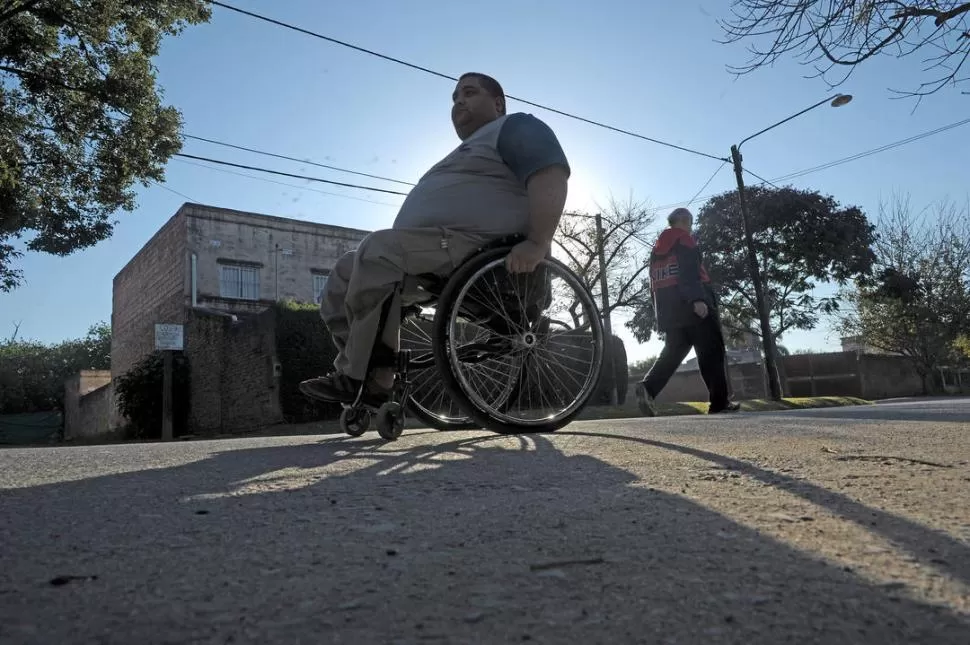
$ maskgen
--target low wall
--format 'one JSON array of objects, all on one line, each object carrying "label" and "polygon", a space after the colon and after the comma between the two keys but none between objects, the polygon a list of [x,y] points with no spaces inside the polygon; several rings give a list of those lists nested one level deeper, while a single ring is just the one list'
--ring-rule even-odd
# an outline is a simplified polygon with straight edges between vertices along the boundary
[{"label": "low wall", "polygon": [[860,354],[859,361],[862,385],[863,397],[869,399],[881,399],[916,396],[922,395],[926,393],[922,379],[909,361],[901,357],[888,355]]},{"label": "low wall", "polygon": [[116,415],[115,408],[114,389],[111,382],[111,372],[107,370],[85,370],[76,375],[65,383],[64,412],[64,440],[83,438],[103,437],[112,433],[113,420]]},{"label": "low wall", "polygon": [[[923,383],[909,360],[900,356],[868,354],[853,352],[835,352],[831,353],[792,355],[781,358],[779,368],[786,397],[850,396],[873,400],[902,397],[919,396],[925,393]],[[768,394],[762,364],[757,362],[729,366],[732,393],[736,400],[765,398]],[[677,371],[657,398],[658,402],[708,401],[709,394],[698,370]],[[633,396],[636,383],[643,379],[643,374],[631,378],[629,395]]]}]

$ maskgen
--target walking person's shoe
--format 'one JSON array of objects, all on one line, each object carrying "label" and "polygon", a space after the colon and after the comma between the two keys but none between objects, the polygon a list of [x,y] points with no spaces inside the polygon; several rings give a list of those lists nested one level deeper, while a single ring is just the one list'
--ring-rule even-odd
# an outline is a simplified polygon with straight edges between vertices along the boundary
[{"label": "walking person's shoe", "polygon": [[712,405],[708,410],[708,414],[731,413],[740,411],[740,403],[729,401],[722,406],[718,406],[716,407]]},{"label": "walking person's shoe", "polygon": [[648,417],[653,417],[657,416],[657,411],[655,398],[647,392],[644,381],[636,385],[636,395],[639,409],[642,415]]}]

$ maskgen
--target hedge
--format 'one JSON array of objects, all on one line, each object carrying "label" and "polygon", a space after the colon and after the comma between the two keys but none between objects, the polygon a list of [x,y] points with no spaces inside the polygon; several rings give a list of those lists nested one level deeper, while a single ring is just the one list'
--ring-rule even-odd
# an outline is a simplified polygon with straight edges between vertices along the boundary
[{"label": "hedge", "polygon": [[289,423],[299,423],[338,418],[341,410],[340,404],[320,403],[309,399],[298,390],[300,382],[332,372],[337,350],[332,341],[331,334],[323,322],[317,305],[291,302],[279,302],[276,307],[276,340],[277,356],[281,365],[280,392],[280,405],[283,416]]}]

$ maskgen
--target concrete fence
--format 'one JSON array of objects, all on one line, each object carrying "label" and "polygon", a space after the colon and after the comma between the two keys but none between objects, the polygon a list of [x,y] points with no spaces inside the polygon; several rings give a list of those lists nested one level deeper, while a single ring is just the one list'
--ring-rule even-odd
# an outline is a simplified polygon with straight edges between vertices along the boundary
[{"label": "concrete fence", "polygon": [[[867,354],[856,352],[835,352],[785,356],[778,363],[785,397],[851,396],[872,400],[922,395],[926,393],[923,381],[909,360],[900,356]],[[733,395],[736,400],[766,398],[768,394],[763,365],[759,362],[730,365],[728,371]],[[708,401],[708,393],[698,369],[676,372],[658,398],[658,402]],[[970,389],[970,371],[949,370],[943,377],[949,391]],[[634,395],[633,387],[643,378],[643,374],[631,375],[630,397]]]}]

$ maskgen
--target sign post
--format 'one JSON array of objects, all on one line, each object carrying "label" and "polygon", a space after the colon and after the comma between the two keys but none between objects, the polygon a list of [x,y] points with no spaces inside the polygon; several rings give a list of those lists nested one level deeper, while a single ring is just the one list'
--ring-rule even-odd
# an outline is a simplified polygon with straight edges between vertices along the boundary
[{"label": "sign post", "polygon": [[173,374],[174,352],[184,350],[184,327],[180,324],[155,324],[155,349],[163,352],[163,382],[162,405],[162,426],[161,437],[163,441],[169,441],[173,439]]}]

